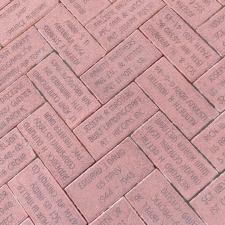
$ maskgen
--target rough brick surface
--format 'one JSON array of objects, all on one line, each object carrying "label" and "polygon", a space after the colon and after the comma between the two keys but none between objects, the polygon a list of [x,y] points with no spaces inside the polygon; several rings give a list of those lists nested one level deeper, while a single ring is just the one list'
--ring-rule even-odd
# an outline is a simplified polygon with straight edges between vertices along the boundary
[{"label": "rough brick surface", "polygon": [[225,167],[225,0],[0,0],[0,225],[225,225],[224,209]]}]

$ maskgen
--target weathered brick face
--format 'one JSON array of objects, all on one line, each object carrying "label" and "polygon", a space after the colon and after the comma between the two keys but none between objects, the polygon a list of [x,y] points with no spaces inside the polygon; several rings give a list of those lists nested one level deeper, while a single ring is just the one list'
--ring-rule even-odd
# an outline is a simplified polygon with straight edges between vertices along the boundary
[{"label": "weathered brick face", "polygon": [[225,26],[225,0],[0,0],[0,225],[224,225],[225,195]]}]

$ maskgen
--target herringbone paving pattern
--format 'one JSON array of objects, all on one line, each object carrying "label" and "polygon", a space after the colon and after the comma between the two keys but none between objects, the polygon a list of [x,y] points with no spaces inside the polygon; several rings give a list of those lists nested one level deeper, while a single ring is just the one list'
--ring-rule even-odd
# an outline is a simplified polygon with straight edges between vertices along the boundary
[{"label": "herringbone paving pattern", "polygon": [[225,0],[47,0],[0,0],[0,225],[197,225],[225,225],[225,40]]}]

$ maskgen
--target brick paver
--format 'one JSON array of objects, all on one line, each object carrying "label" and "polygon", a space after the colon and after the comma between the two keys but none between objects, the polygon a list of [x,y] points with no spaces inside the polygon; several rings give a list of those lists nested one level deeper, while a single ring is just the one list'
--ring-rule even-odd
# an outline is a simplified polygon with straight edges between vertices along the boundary
[{"label": "brick paver", "polygon": [[0,225],[225,225],[224,209],[225,167],[225,0],[0,0]]}]

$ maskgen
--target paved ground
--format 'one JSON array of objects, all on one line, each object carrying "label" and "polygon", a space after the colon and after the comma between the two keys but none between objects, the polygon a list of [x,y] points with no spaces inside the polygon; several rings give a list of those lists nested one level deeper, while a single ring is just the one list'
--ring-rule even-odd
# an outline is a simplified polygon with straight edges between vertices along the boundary
[{"label": "paved ground", "polygon": [[60,0],[0,0],[0,225],[199,225],[225,225],[225,122],[225,30],[225,0]]}]

